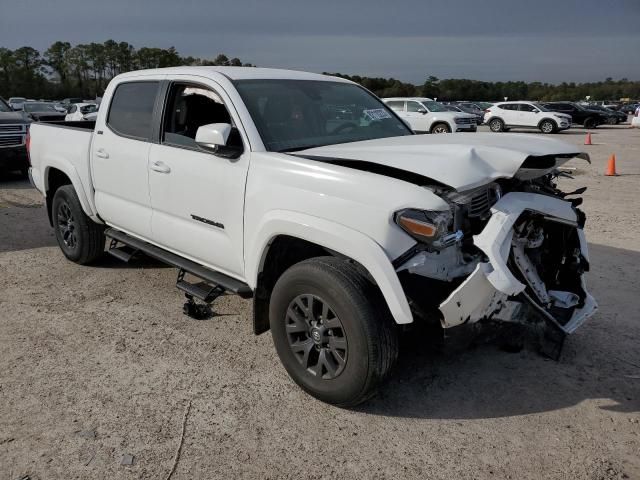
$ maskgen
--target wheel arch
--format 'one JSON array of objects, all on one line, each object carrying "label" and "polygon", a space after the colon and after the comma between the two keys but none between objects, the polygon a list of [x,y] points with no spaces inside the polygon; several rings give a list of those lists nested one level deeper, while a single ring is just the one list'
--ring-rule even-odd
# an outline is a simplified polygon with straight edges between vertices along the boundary
[{"label": "wheel arch", "polygon": [[71,163],[61,160],[56,160],[45,167],[44,171],[43,180],[44,189],[47,211],[50,223],[52,222],[52,216],[51,209],[53,198],[57,189],[64,185],[72,184],[85,214],[95,221],[99,221],[86,193],[79,175],[76,169]]},{"label": "wheel arch", "polygon": [[368,236],[342,225],[323,219],[295,212],[272,212],[258,230],[255,241],[246,253],[246,278],[255,293],[254,298],[254,330],[257,335],[269,329],[268,308],[271,291],[277,279],[290,266],[306,259],[329,254],[351,262],[378,287],[396,323],[402,324],[411,323],[413,319],[408,302],[392,263],[380,245]]},{"label": "wheel arch", "polygon": [[548,121],[552,122],[555,126],[555,130],[559,128],[558,122],[554,119],[550,117],[543,117],[538,123],[537,127],[540,128],[543,122]]}]

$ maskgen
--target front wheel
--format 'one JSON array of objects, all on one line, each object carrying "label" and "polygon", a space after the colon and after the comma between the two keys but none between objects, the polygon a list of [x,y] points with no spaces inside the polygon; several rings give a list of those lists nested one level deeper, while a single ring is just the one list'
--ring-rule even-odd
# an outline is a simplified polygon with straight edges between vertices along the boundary
[{"label": "front wheel", "polygon": [[434,134],[451,133],[451,130],[449,126],[445,123],[438,123],[431,127],[430,133]]},{"label": "front wheel", "polygon": [[496,132],[497,133],[501,132],[505,130],[504,123],[501,119],[492,119],[489,123],[489,127],[492,132]]},{"label": "front wheel", "polygon": [[322,401],[344,407],[354,406],[372,397],[393,366],[397,357],[398,346],[395,326],[378,289],[352,264],[334,257],[317,257],[294,265],[284,272],[275,285],[270,302],[270,326],[275,347],[283,365],[293,380],[308,393]]},{"label": "front wheel", "polygon": [[584,127],[588,129],[595,129],[597,126],[598,125],[595,119],[591,118],[587,118],[584,122]]},{"label": "front wheel", "polygon": [[55,192],[52,204],[52,217],[57,241],[63,253],[69,260],[82,265],[91,263],[103,254],[105,244],[104,227],[94,222],[85,214],[75,191],[72,185],[64,185]]},{"label": "front wheel", "polygon": [[557,127],[555,123],[553,121],[549,120],[544,120],[539,126],[540,129],[542,133],[548,134],[553,133],[556,131]]}]

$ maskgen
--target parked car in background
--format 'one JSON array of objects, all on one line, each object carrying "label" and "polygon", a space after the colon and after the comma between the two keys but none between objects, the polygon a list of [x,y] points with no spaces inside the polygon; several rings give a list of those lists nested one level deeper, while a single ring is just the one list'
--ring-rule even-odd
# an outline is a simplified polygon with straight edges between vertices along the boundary
[{"label": "parked car in background", "polygon": [[34,121],[61,121],[65,119],[66,114],[57,110],[56,109],[53,104],[44,102],[25,102],[23,105],[24,112]]},{"label": "parked car in background", "polygon": [[636,103],[630,103],[620,106],[620,107],[618,111],[630,115],[634,114],[635,111],[640,104]]},{"label": "parked car in background", "polygon": [[465,103],[451,103],[448,105],[456,107],[459,111],[473,115],[476,117],[477,124],[479,125],[483,123],[484,114],[484,110],[479,109],[475,104]]},{"label": "parked car in background", "polygon": [[7,171],[19,171],[26,176],[29,166],[26,147],[26,136],[29,129],[30,119],[22,111],[15,111],[4,100],[0,99],[0,170]]},{"label": "parked car in background", "polygon": [[421,97],[411,97],[407,98],[398,97],[394,98],[384,98],[383,101],[403,119],[407,122],[414,131],[418,133],[435,133],[470,132],[475,132],[477,128],[476,116],[470,114],[454,112],[449,111],[441,104],[429,98]]},{"label": "parked car in background", "polygon": [[76,103],[82,103],[85,101],[81,98],[76,97],[72,97],[70,98],[66,98],[59,102],[68,107],[69,106]]},{"label": "parked car in background", "polygon": [[455,104],[443,104],[444,107],[449,111],[455,112],[466,113],[473,115],[476,117],[476,124],[480,126],[483,122],[484,113],[473,113],[473,111],[469,110],[465,110],[464,107],[459,106]]},{"label": "parked car in background", "polygon": [[512,101],[510,102],[500,102],[487,109],[485,114],[484,121],[490,128],[494,132],[500,132],[507,131],[511,128],[531,128],[538,129],[542,132],[547,134],[556,132],[567,129],[571,126],[571,116],[551,111],[539,104],[530,102],[520,101]]},{"label": "parked car in background", "polygon": [[623,112],[614,110],[610,108],[599,105],[591,105],[585,108],[602,112],[608,116],[607,124],[614,125],[628,121],[628,115]]},{"label": "parked car in background", "polygon": [[17,111],[22,110],[23,104],[28,100],[24,97],[10,97],[8,101],[10,107],[15,111]]},{"label": "parked car in background", "polygon": [[65,118],[65,121],[94,121],[97,117],[98,105],[91,103],[77,103],[71,105]]},{"label": "parked car in background", "polygon": [[562,113],[571,116],[573,125],[579,124],[589,129],[595,128],[599,125],[609,123],[609,115],[603,112],[586,108],[574,102],[541,102],[540,104],[552,111]]}]

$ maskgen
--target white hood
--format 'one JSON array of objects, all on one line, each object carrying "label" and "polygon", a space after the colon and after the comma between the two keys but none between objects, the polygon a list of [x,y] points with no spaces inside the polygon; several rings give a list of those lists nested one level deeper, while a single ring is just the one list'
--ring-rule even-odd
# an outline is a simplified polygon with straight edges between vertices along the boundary
[{"label": "white hood", "polygon": [[528,157],[562,156],[567,158],[558,159],[556,165],[566,162],[569,158],[578,156],[588,160],[588,156],[580,151],[576,146],[552,138],[523,134],[470,133],[462,134],[418,135],[394,137],[318,147],[296,152],[299,156],[331,159],[352,160],[379,164],[418,174],[449,186],[459,191],[463,191],[486,184],[496,179],[513,177]]}]

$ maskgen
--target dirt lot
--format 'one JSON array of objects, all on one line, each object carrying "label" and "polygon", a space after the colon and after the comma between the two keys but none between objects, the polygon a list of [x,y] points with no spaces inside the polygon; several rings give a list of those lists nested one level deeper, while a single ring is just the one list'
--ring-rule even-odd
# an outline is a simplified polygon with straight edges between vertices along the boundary
[{"label": "dirt lot", "polygon": [[[0,479],[106,478],[166,478],[172,466],[188,405],[181,455],[173,478],[267,478],[596,479],[640,478],[640,130],[621,127],[600,127],[593,133],[594,146],[584,148],[592,155],[593,165],[574,160],[576,180],[563,180],[565,190],[586,185],[585,206],[592,264],[589,284],[600,305],[600,312],[567,341],[561,361],[550,361],[529,350],[509,354],[488,343],[455,355],[436,354],[418,340],[404,348],[393,379],[380,396],[354,411],[337,409],[312,399],[295,386],[280,365],[268,334],[256,337],[251,333],[251,302],[227,295],[215,304],[219,316],[200,322],[181,315],[182,296],[174,287],[176,270],[146,262],[124,265],[108,258],[94,267],[80,267],[65,260],[55,243],[39,194],[24,181],[5,176],[0,181]],[[606,160],[615,151],[619,177],[603,177]],[[573,129],[557,136],[582,145],[585,130]],[[124,455],[133,455],[133,465],[120,465]]]}]

